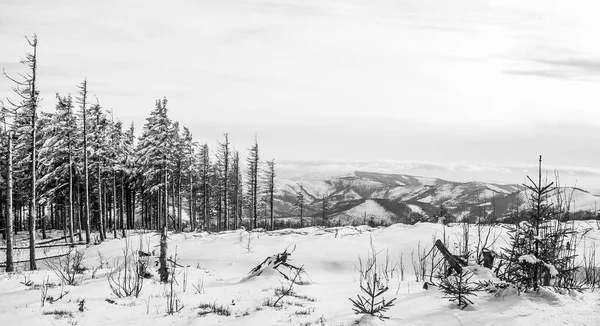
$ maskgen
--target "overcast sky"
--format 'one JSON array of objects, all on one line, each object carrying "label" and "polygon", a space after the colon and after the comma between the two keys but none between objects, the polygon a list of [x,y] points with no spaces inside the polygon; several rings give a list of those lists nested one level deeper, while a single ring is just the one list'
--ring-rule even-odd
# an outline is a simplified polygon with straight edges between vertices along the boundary
[{"label": "overcast sky", "polygon": [[[0,66],[10,73],[23,71],[18,61],[28,49],[23,35],[39,34],[39,83],[45,111],[55,106],[54,93],[75,93],[75,86],[87,77],[90,90],[105,107],[126,123],[134,121],[139,130],[157,98],[168,97],[171,117],[189,127],[198,141],[213,144],[227,131],[238,149],[246,150],[257,132],[263,158],[276,158],[284,168],[322,165],[333,170],[341,161],[346,168],[374,167],[371,161],[387,172],[443,174],[446,179],[522,182],[525,166],[535,165],[540,153],[548,167],[560,167],[568,180],[590,188],[600,188],[600,25],[598,1],[520,0],[293,0],[77,1],[47,1],[1,0],[0,5]],[[8,96],[11,86],[5,78],[0,79],[1,97]],[[414,169],[435,166],[438,170]]]}]

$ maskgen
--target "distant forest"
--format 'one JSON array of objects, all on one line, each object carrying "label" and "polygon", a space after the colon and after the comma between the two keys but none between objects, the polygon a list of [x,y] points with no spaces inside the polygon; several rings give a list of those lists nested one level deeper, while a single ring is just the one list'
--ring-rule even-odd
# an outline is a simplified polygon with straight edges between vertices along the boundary
[{"label": "distant forest", "polygon": [[29,230],[31,241],[36,238],[32,230],[41,229],[44,238],[46,228],[62,229],[69,238],[90,243],[94,231],[98,232],[101,242],[110,234],[125,233],[125,229],[140,228],[160,230],[164,222],[171,230],[196,229],[221,231],[242,227],[273,227],[273,199],[275,175],[275,160],[260,160],[257,138],[244,155],[235,149],[226,132],[213,150],[207,145],[194,142],[192,134],[188,128],[168,118],[168,98],[156,99],[154,109],[147,118],[140,137],[136,138],[134,125],[125,125],[109,111],[103,108],[98,99],[91,100],[89,94],[92,83],[83,79],[80,85],[74,85],[74,94],[56,94],[58,102],[53,113],[40,111],[38,80],[37,36],[27,39],[32,49],[22,61],[24,71],[14,76],[3,73],[13,84],[14,96],[1,102],[0,161],[0,198],[1,230],[15,232]]}]

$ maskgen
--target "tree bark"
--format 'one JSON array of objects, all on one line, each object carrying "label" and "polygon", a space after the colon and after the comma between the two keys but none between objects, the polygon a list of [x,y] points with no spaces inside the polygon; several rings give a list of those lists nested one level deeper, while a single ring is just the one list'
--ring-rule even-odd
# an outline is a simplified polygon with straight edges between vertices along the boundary
[{"label": "tree bark", "polygon": [[14,272],[13,257],[13,179],[12,136],[13,138],[12,132],[8,132],[8,169],[7,184],[8,191],[7,198],[8,202],[7,209],[7,223],[5,232],[6,236],[6,272]]},{"label": "tree bark", "polygon": [[87,139],[87,119],[86,114],[87,84],[87,80],[84,80],[80,88],[81,92],[80,93],[82,97],[83,130],[83,140],[84,162],[84,171],[85,187],[84,191],[85,195],[85,205],[86,237],[86,243],[89,244],[90,242],[91,226],[90,208],[89,187],[89,177],[88,162]]},{"label": "tree bark", "polygon": [[31,154],[31,164],[32,168],[31,173],[31,198],[29,216],[29,235],[30,253],[29,258],[30,262],[29,266],[30,270],[36,270],[35,240],[36,236],[36,202],[37,198],[36,187],[36,176],[37,172],[36,167],[36,161],[37,157],[36,152],[36,139],[37,133],[36,128],[37,94],[36,82],[37,72],[37,36],[34,36],[34,41],[29,43],[33,48],[32,72],[30,90],[30,97],[32,109],[32,140],[31,145],[32,149]]}]

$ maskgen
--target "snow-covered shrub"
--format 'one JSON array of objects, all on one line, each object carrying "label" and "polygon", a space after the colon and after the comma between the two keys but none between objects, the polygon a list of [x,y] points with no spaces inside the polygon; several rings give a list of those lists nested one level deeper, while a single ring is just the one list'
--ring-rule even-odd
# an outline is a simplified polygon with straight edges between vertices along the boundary
[{"label": "snow-covered shrub", "polygon": [[384,277],[391,272],[384,269],[390,264],[379,264],[377,259],[378,253],[375,249],[371,239],[370,243],[371,249],[364,264],[359,255],[359,265],[355,267],[359,274],[359,280],[361,293],[357,295],[356,299],[349,298],[353,305],[353,311],[357,314],[367,314],[382,319],[389,319],[384,314],[388,309],[394,305],[395,297],[390,300],[386,300],[384,296],[389,289],[388,284],[388,280]]},{"label": "snow-covered shrub", "polygon": [[456,275],[440,278],[439,287],[445,294],[444,298],[448,298],[451,302],[456,302],[459,307],[463,309],[470,304],[473,304],[469,297],[476,296],[475,292],[480,288],[470,281],[473,275],[470,271],[465,271]]}]

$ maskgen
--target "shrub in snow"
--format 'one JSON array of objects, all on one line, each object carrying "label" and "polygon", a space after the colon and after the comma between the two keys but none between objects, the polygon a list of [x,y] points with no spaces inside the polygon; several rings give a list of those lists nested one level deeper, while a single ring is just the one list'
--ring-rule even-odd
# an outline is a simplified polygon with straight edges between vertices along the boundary
[{"label": "shrub in snow", "polygon": [[64,285],[78,285],[83,277],[81,274],[87,269],[82,264],[85,255],[83,251],[72,249],[74,248],[70,248],[66,254],[54,258],[46,259],[44,262],[46,266],[56,274]]},{"label": "shrub in snow", "polygon": [[473,303],[468,297],[476,296],[475,292],[478,290],[479,287],[470,282],[473,275],[471,272],[466,271],[457,275],[446,277],[441,277],[439,287],[445,294],[444,298],[448,298],[451,302],[456,302],[458,306],[462,309]]},{"label": "shrub in snow", "polygon": [[359,255],[359,264],[356,268],[359,273],[360,288],[361,292],[356,299],[349,298],[353,305],[353,311],[357,314],[367,314],[382,319],[390,319],[383,314],[393,305],[396,299],[395,297],[390,300],[386,300],[384,296],[389,289],[387,279],[384,277],[391,272],[386,269],[387,263],[379,265],[377,259],[377,255],[371,239],[371,250],[364,265]]},{"label": "shrub in snow", "polygon": [[121,265],[117,259],[115,270],[114,268],[107,276],[108,283],[113,293],[119,298],[123,297],[134,296],[137,298],[142,289],[143,285],[144,276],[146,268],[146,264],[141,261],[138,252],[130,248],[129,240],[126,240],[124,249],[123,250],[123,262]]}]

